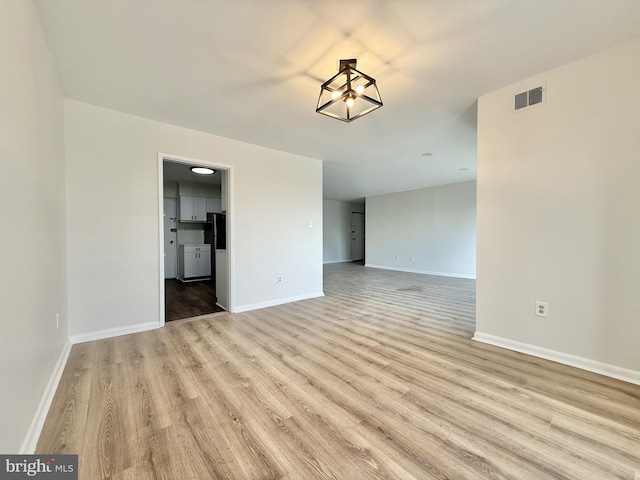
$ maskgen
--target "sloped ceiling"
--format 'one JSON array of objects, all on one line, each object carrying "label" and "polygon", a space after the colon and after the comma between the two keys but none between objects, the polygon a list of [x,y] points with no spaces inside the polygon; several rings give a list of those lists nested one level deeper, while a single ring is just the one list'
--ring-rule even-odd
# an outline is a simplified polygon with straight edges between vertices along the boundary
[{"label": "sloped ceiling", "polygon": [[[319,0],[34,0],[66,97],[103,107],[323,160],[325,198],[344,200],[474,179],[476,174],[476,97],[635,37],[640,33],[640,0]],[[320,84],[336,73],[340,58],[358,58],[358,68],[377,79],[385,107],[349,124],[314,113]]]}]

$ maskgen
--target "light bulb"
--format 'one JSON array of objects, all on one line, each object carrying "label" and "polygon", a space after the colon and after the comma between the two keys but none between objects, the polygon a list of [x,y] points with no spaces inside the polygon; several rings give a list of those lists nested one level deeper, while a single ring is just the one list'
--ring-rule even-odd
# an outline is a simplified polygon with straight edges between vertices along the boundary
[{"label": "light bulb", "polygon": [[338,98],[341,94],[340,92],[336,90],[331,93],[331,98],[334,99]]},{"label": "light bulb", "polygon": [[355,99],[353,97],[349,97],[346,99],[346,103],[348,107],[353,107],[354,103],[355,103]]},{"label": "light bulb", "polygon": [[364,92],[365,88],[363,85],[358,85],[355,90],[357,94],[362,94]]}]

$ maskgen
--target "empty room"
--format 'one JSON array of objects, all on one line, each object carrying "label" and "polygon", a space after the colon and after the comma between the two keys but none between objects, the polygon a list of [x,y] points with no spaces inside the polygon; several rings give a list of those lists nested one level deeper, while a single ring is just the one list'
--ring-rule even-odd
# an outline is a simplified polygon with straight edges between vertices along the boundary
[{"label": "empty room", "polygon": [[51,473],[68,479],[495,479],[640,480],[640,202],[636,179],[640,178],[640,2],[628,0],[495,0],[447,2],[432,0],[235,0],[3,0],[0,4],[2,197],[5,226],[0,240],[6,277],[2,282],[2,347],[0,351],[0,478],[37,478]]}]

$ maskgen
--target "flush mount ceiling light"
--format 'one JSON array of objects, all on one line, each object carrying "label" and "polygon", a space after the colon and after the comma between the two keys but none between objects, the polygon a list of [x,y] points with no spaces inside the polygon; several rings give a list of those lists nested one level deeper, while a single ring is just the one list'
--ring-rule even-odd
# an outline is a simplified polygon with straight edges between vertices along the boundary
[{"label": "flush mount ceiling light", "polygon": [[202,175],[211,175],[215,173],[215,170],[205,167],[191,167],[190,170],[194,173]]},{"label": "flush mount ceiling light", "polygon": [[329,80],[322,84],[316,112],[347,122],[352,121],[382,106],[382,103],[375,79],[355,69],[357,59],[340,60],[339,72]]}]

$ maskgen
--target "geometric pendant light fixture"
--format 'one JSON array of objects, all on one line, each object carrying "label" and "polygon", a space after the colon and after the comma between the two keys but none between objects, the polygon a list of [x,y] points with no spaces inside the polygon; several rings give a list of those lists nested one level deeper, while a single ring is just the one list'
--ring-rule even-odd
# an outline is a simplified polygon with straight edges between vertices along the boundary
[{"label": "geometric pendant light fixture", "polygon": [[339,72],[331,78],[322,84],[316,112],[347,122],[350,122],[374,110],[383,106],[375,79],[363,73],[356,69],[357,59],[340,60]]}]

